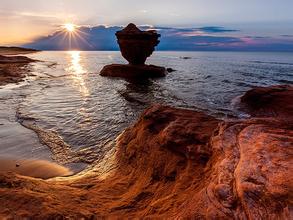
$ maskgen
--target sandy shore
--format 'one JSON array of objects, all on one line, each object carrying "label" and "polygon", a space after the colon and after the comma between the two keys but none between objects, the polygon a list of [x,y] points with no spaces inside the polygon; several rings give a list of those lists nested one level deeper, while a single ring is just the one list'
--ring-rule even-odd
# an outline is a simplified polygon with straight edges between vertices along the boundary
[{"label": "sandy shore", "polygon": [[[47,154],[50,154],[48,149],[40,143],[38,137],[34,132],[23,127],[17,122],[9,121],[6,117],[9,111],[9,107],[8,109],[1,109],[0,126],[0,137],[5,137],[5,139],[2,138],[0,151],[1,155],[0,162],[0,172],[13,172],[22,175],[46,179],[49,178],[59,176],[65,176],[73,173],[68,169],[51,162],[43,160],[34,160],[36,159],[26,160],[20,159],[18,160],[9,158],[12,156],[17,157],[17,156],[29,158],[38,157],[39,152],[48,151]],[[37,52],[36,50],[14,47],[0,47],[0,86],[6,85],[10,83],[17,83],[22,81],[30,72],[28,65],[29,64],[36,61],[24,56],[17,56],[20,54],[27,54]],[[49,157],[44,159],[50,159]]]},{"label": "sandy shore", "polygon": [[17,174],[38,178],[47,179],[54,177],[61,176],[67,176],[72,174],[72,173],[69,169],[54,163],[48,161],[40,160],[30,160],[16,159],[4,158],[0,158],[0,173],[13,172]]}]

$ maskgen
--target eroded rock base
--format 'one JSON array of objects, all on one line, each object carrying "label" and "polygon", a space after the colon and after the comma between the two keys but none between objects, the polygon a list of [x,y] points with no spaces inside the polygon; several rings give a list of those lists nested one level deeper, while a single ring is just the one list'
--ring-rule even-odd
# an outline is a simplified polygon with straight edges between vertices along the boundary
[{"label": "eroded rock base", "polygon": [[161,67],[153,65],[133,65],[127,64],[129,65],[117,64],[106,65],[101,71],[100,74],[102,76],[114,77],[129,78],[153,78],[162,77],[166,76],[166,69],[163,67]]}]

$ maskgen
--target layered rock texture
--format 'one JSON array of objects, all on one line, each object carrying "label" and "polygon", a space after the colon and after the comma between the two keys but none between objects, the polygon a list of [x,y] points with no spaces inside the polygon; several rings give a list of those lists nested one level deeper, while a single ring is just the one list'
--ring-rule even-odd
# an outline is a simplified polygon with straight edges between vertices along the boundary
[{"label": "layered rock texture", "polygon": [[131,23],[122,30],[117,32],[116,35],[118,42],[122,55],[129,63],[129,65],[115,64],[109,65],[104,67],[101,72],[101,76],[121,77],[126,78],[144,78],[161,77],[166,75],[166,71],[165,68],[152,65],[145,65],[146,60],[153,52],[160,41],[158,40],[160,36],[157,32],[152,30],[146,31],[142,31],[136,27],[137,26]]},{"label": "layered rock texture", "polygon": [[[123,132],[117,139],[114,154],[95,166],[92,170],[70,178],[54,179],[45,181],[12,174],[1,174],[0,179],[0,217],[30,217],[42,219],[49,218],[79,218],[92,219],[105,217],[112,218],[162,218],[179,219],[183,218],[200,219],[292,219],[292,193],[293,181],[291,176],[293,145],[292,116],[284,112],[292,112],[293,91],[291,85],[267,88],[257,88],[245,94],[242,99],[242,103],[249,112],[257,116],[249,119],[224,121],[216,119],[201,112],[158,105],[153,106],[146,110],[135,124]],[[259,102],[265,101],[257,94],[265,89],[267,91],[264,99],[271,95],[270,106],[277,106],[280,102],[287,106],[274,107],[274,114],[269,114],[261,108],[255,108],[253,100],[257,97]]]}]

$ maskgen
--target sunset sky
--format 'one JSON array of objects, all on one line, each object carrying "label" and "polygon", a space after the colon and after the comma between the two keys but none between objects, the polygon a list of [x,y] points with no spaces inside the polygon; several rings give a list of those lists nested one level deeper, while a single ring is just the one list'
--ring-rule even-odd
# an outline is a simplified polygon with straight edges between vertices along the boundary
[{"label": "sunset sky", "polygon": [[239,31],[229,33],[229,36],[238,37],[254,36],[255,37],[268,37],[274,40],[290,42],[293,41],[293,16],[292,12],[293,4],[292,0],[216,0],[143,0],[73,0],[0,0],[0,45],[19,45],[28,43],[39,37],[54,33],[65,23],[71,22],[81,26],[95,26],[103,24],[107,26],[120,25],[124,25],[131,22],[141,25],[147,24],[157,26],[184,28],[195,28],[212,26],[219,27],[223,27]]}]

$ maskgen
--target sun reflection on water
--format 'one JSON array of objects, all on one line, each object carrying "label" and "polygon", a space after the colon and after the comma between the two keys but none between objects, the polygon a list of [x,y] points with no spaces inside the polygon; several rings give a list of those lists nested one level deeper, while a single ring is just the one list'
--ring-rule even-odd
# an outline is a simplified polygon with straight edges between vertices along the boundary
[{"label": "sun reflection on water", "polygon": [[83,67],[82,63],[82,59],[81,52],[79,51],[69,51],[68,53],[70,54],[71,58],[70,67],[69,65],[68,71],[71,75],[73,81],[73,85],[78,89],[83,98],[83,103],[80,107],[78,113],[81,119],[80,123],[79,124],[80,127],[87,127],[92,121],[91,115],[88,112],[86,107],[88,100],[90,93],[86,83],[87,77],[86,73],[87,73],[86,69]]},{"label": "sun reflection on water", "polygon": [[78,86],[79,92],[85,97],[89,96],[89,91],[86,85],[85,78],[86,71],[83,66],[82,67],[81,60],[80,51],[69,51],[68,53],[70,54],[71,58],[71,63],[69,68],[68,69],[72,74],[72,78],[74,82],[75,85]]}]

